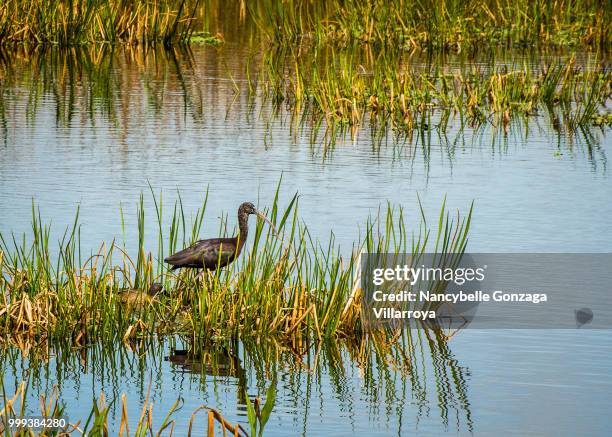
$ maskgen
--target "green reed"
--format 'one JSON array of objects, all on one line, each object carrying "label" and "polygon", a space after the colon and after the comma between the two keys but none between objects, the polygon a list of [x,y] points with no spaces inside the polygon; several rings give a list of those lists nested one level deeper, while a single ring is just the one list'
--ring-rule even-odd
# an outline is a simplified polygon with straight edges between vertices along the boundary
[{"label": "green reed", "polygon": [[[40,428],[11,426],[11,421],[26,416],[27,395],[28,385],[22,381],[13,395],[6,394],[4,382],[0,382],[0,389],[2,393],[3,406],[0,410],[0,432],[4,437],[36,436],[44,437],[51,436],[109,436],[109,417],[111,405],[116,399],[109,404],[103,391],[98,398],[93,400],[86,420],[72,422],[68,420],[65,427],[49,427],[41,431]],[[121,416],[118,422],[118,435],[130,434],[130,430],[137,436],[145,436],[149,431],[152,435],[174,435],[175,420],[171,416],[182,407],[183,401],[180,397],[165,415],[163,422],[158,426],[153,434],[153,404],[150,398],[150,388],[144,400],[141,413],[136,423],[130,423],[130,419],[127,413],[127,400],[124,392],[121,397]],[[61,399],[59,388],[56,384],[50,393],[41,394],[39,416],[47,420],[58,419],[65,419],[66,408]],[[236,430],[232,427],[228,428],[222,416],[214,408],[209,410],[217,414],[217,418],[209,416],[209,431],[207,436],[214,437],[215,421],[221,422],[221,430]],[[202,405],[194,414],[189,422],[188,436],[192,435],[191,429],[195,416],[199,409],[208,409]],[[246,437],[246,432],[233,434]],[[212,425],[213,433],[209,432]],[[85,411],[81,408],[79,413]]]},{"label": "green reed", "polygon": [[274,43],[285,46],[305,42],[317,44],[326,43],[342,46],[356,42],[363,44],[403,48],[407,50],[428,49],[474,50],[492,46],[518,47],[550,45],[598,48],[609,47],[612,34],[608,25],[612,16],[612,11],[605,1],[595,0],[580,1],[564,0],[522,0],[510,1],[444,0],[440,1],[428,0],[409,1],[405,0],[334,0],[323,2],[309,2],[297,0],[264,0],[255,2],[247,2],[247,8],[252,19],[263,33]]},{"label": "green reed", "polygon": [[[413,131],[434,129],[444,131],[457,124],[475,127],[485,124],[500,125],[507,134],[512,120],[536,116],[545,111],[571,134],[594,124],[604,126],[606,105],[610,102],[612,75],[605,62],[612,34],[607,24],[612,17],[612,10],[599,0],[582,2],[544,0],[511,2],[446,0],[441,2],[393,0],[311,2],[267,0],[249,3],[247,9],[260,31],[267,35],[272,49],[265,53],[257,67],[249,66],[248,94],[256,91],[274,105],[289,107],[297,126],[307,120],[317,140],[329,145],[348,135],[355,140],[361,127],[370,125],[375,143],[391,132],[412,138]],[[574,56],[568,53],[564,60],[506,65],[495,47],[530,48],[544,51],[553,47],[571,47],[596,51],[593,63],[577,66]],[[461,61],[461,68],[445,64],[444,53],[467,53],[468,59],[491,51],[491,61],[485,66],[470,66],[468,61]]]},{"label": "green reed", "polygon": [[[192,271],[169,272],[162,261],[165,255],[196,240],[205,219],[206,200],[188,225],[179,197],[169,216],[164,216],[162,198],[153,196],[158,227],[157,252],[152,253],[146,249],[144,197],[137,208],[137,253],[128,254],[126,248],[115,241],[101,244],[97,250],[86,255],[82,249],[77,211],[73,226],[66,231],[52,251],[50,241],[50,227],[41,222],[39,209],[32,207],[32,235],[28,238],[0,234],[0,291],[3,297],[0,306],[0,332],[37,339],[69,337],[77,345],[85,345],[95,340],[112,341],[119,337],[125,340],[167,333],[187,333],[195,338],[211,337],[255,336],[265,328],[266,333],[288,341],[310,336],[325,338],[363,335],[360,313],[360,283],[354,277],[361,251],[383,250],[391,252],[421,253],[426,250],[463,253],[472,213],[463,222],[442,213],[438,230],[433,231],[423,222],[415,233],[410,233],[403,212],[388,206],[379,215],[367,221],[364,234],[355,243],[351,253],[343,253],[337,245],[332,232],[326,245],[311,235],[306,225],[299,219],[297,195],[284,207],[279,204],[277,191],[273,203],[267,210],[269,217],[279,231],[280,239],[258,223],[252,234],[252,246],[228,268],[209,274],[205,281],[197,281]],[[119,289],[125,287],[145,289],[154,281],[162,282],[168,294],[140,305],[122,305]],[[436,241],[442,239],[444,244],[430,242],[430,232],[437,232]],[[227,234],[227,226],[222,223],[221,234]]]},{"label": "green reed", "polygon": [[[269,130],[274,121],[287,119],[291,136],[297,141],[299,136],[311,144],[313,152],[329,156],[335,142],[348,138],[357,139],[362,132],[369,132],[375,149],[389,140],[394,144],[422,144],[424,154],[428,136],[442,137],[460,131],[478,136],[478,129],[507,136],[512,127],[530,124],[539,127],[541,118],[559,136],[592,136],[594,130],[607,130],[612,74],[600,57],[564,54],[544,62],[539,56],[523,58],[518,54],[495,53],[477,60],[477,67],[471,60],[459,55],[426,57],[389,50],[378,52],[365,48],[316,50],[307,48],[299,50],[275,49],[262,56],[253,55],[230,73],[234,83],[222,93],[212,93],[212,87],[226,86],[201,79],[201,65],[221,64],[215,50],[201,50],[196,55],[187,47],[151,50],[131,48],[89,47],[70,50],[53,50],[39,47],[32,50],[19,48],[0,58],[0,120],[6,143],[13,111],[26,124],[35,124],[42,100],[52,102],[57,126],[66,127],[80,119],[93,128],[106,121],[121,137],[138,125],[134,120],[173,115],[189,123],[188,116],[196,125],[210,115],[206,108],[225,105],[226,98],[240,99],[241,104],[232,102],[223,110],[233,119],[239,111],[238,105],[245,105],[250,117],[260,117]],[[14,91],[20,87],[26,91],[21,99]],[[118,70],[135,72],[129,75],[117,74]]]},{"label": "green reed", "polygon": [[[216,384],[230,377],[236,380],[235,398],[238,405],[253,406],[252,416],[254,424],[264,422],[262,405],[268,404],[267,413],[275,416],[274,395],[292,398],[303,396],[306,412],[313,401],[307,393],[320,390],[324,380],[336,394],[347,390],[347,369],[354,365],[363,370],[363,385],[373,406],[384,406],[387,411],[402,417],[406,402],[415,402],[414,413],[418,417],[436,403],[444,426],[449,426],[448,414],[452,412],[458,428],[472,430],[471,415],[467,389],[468,371],[457,362],[445,337],[433,330],[426,329],[417,331],[405,331],[392,339],[379,332],[358,338],[330,339],[319,341],[312,339],[300,343],[282,344],[269,337],[256,342],[249,341],[200,339],[194,342],[179,338],[131,340],[111,348],[98,343],[75,350],[65,338],[24,348],[20,345],[3,345],[0,387],[6,409],[0,413],[0,420],[21,415],[24,408],[33,411],[30,401],[41,395],[45,402],[44,416],[83,418],[72,435],[81,435],[84,429],[88,434],[111,432],[111,419],[115,430],[129,426],[130,430],[152,428],[152,417],[164,416],[165,420],[159,429],[165,426],[168,433],[181,421],[175,415],[183,405],[180,398],[169,412],[156,410],[149,401],[149,390],[144,382],[160,378],[166,360],[187,376],[191,383],[202,384],[201,390],[206,393],[211,382],[215,391]],[[62,394],[55,386],[51,391],[45,381],[51,371],[60,385],[74,378],[74,366],[82,366],[97,378],[104,376],[111,390],[101,394],[88,405],[73,412],[64,404]],[[145,415],[130,418],[126,412],[127,397],[117,389],[126,371],[142,382],[137,395]],[[2,381],[20,381],[26,377],[20,363],[24,353],[29,357],[27,380],[16,387],[15,394]],[[190,425],[200,425],[207,420],[197,412],[205,410],[197,409],[189,418]],[[187,348],[177,361],[172,353],[177,345]],[[14,436],[5,428],[3,435]],[[275,383],[282,378],[285,384]]]},{"label": "green reed", "polygon": [[135,1],[65,0],[41,1],[5,0],[0,7],[0,44],[20,42],[37,43],[51,43],[63,46],[71,46],[88,43],[108,42],[112,43],[121,42],[133,44],[146,44],[157,43],[170,44],[174,42],[187,41],[194,31],[195,17],[199,2],[183,0]]},{"label": "green reed", "polygon": [[[496,45],[507,46],[576,46],[588,48],[609,48],[611,11],[604,0],[539,0],[495,1],[421,0],[412,2],[404,0],[332,1],[270,0],[220,2],[215,0],[177,0],[139,1],[64,0],[42,1],[6,0],[0,7],[0,43],[13,42],[52,43],[66,46],[99,42],[120,42],[145,44],[159,42],[166,44],[191,41],[216,43],[221,40],[207,32],[236,34],[247,40],[261,40],[263,36],[279,45],[295,45],[305,41],[318,43],[323,42],[341,46],[352,43],[397,47],[409,50],[420,49],[441,49],[464,50]],[[194,35],[195,29],[202,29],[207,33]]]},{"label": "green reed", "polygon": [[435,129],[445,131],[454,124],[476,127],[485,124],[502,127],[506,133],[512,120],[529,118],[544,113],[571,132],[592,125],[609,104],[612,93],[612,72],[595,58],[586,65],[577,65],[575,57],[569,57],[566,61],[534,66],[528,64],[498,65],[494,60],[489,66],[448,66],[428,59],[423,65],[418,57],[406,56],[396,51],[381,51],[376,54],[356,47],[352,50],[329,48],[280,49],[265,54],[259,67],[256,85],[249,85],[248,90],[255,89],[275,106],[285,105],[289,107],[295,124],[300,124],[307,120],[317,130],[324,129],[323,137],[332,143],[338,137],[349,134],[354,140],[362,126],[370,126],[375,137],[381,132],[391,131],[411,137],[414,131]]}]

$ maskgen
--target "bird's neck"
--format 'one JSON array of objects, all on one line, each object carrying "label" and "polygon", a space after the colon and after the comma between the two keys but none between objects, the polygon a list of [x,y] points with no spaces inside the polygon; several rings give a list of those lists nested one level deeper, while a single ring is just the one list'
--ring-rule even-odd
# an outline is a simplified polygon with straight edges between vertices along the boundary
[{"label": "bird's neck", "polygon": [[242,212],[238,212],[238,219],[239,234],[238,236],[240,249],[243,246],[246,241],[248,234],[248,214]]}]

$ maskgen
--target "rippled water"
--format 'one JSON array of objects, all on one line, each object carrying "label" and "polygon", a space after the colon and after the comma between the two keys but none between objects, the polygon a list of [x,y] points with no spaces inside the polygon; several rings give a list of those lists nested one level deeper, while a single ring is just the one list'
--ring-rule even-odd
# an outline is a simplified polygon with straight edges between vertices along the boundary
[{"label": "rippled water", "polygon": [[[418,226],[417,194],[433,221],[445,196],[450,207],[466,210],[474,200],[475,210],[468,249],[474,252],[609,252],[612,247],[612,181],[606,164],[612,142],[608,131],[569,134],[553,131],[543,117],[511,125],[508,135],[487,127],[473,131],[454,122],[445,136],[434,129],[409,141],[376,146],[365,128],[354,142],[344,139],[331,150],[310,142],[308,125],[291,132],[288,114],[272,117],[270,107],[257,99],[252,106],[245,94],[235,95],[228,71],[239,82],[244,79],[240,48],[228,44],[222,49],[196,48],[191,56],[157,54],[153,60],[118,52],[111,62],[89,69],[77,63],[71,74],[57,67],[57,58],[41,60],[21,59],[3,70],[0,160],[0,233],[28,232],[33,198],[58,234],[72,222],[77,205],[81,205],[82,241],[88,250],[96,250],[100,242],[122,237],[120,204],[125,214],[127,248],[136,247],[135,206],[141,191],[163,192],[165,205],[171,205],[180,190],[185,211],[194,212],[210,190],[204,236],[218,233],[220,214],[228,214],[231,228],[236,207],[246,200],[269,206],[282,174],[281,198],[287,200],[297,191],[300,195],[300,214],[315,237],[325,240],[332,229],[343,249],[349,251],[367,217],[387,202],[403,206]],[[361,431],[381,435],[400,434],[607,435],[612,401],[612,347],[606,331],[550,331],[466,330],[452,338],[442,367],[449,373],[441,379],[439,362],[424,352],[421,378],[390,369],[366,376],[346,349],[322,359],[313,372],[314,348],[305,360],[307,369],[278,365],[280,386],[277,404],[267,429],[271,434],[346,435]],[[245,376],[192,373],[165,359],[173,346],[167,340],[148,350],[141,362],[133,352],[125,351],[125,366],[117,368],[101,359],[50,360],[49,368],[32,379],[31,399],[59,381],[69,414],[78,416],[82,405],[100,392],[128,394],[132,416],[137,416],[151,380],[155,408],[166,412],[180,395],[186,404],[176,415],[184,428],[193,410],[202,403],[219,409],[232,421],[248,422],[236,387],[245,383],[250,395],[263,394],[267,375],[254,365],[244,345],[237,346]],[[4,360],[5,384],[14,384],[29,366],[27,359]],[[157,236],[151,208],[147,231],[152,243]],[[121,410],[115,405],[115,421]]]}]

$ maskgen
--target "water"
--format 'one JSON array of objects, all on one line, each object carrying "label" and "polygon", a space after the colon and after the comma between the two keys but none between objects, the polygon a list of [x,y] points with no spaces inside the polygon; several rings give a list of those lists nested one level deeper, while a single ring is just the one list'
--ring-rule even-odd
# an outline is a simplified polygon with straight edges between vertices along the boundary
[{"label": "water", "polygon": [[[301,215],[314,236],[325,242],[331,230],[344,251],[349,251],[368,217],[388,202],[403,206],[417,229],[419,195],[429,220],[435,221],[444,196],[451,208],[466,211],[474,200],[475,210],[468,249],[473,252],[609,252],[612,245],[612,183],[607,163],[611,142],[609,133],[599,130],[571,135],[551,129],[544,116],[511,125],[508,135],[492,128],[462,129],[455,120],[445,137],[434,129],[427,138],[376,147],[365,127],[354,142],[346,139],[327,152],[320,142],[310,144],[308,126],[293,132],[287,112],[273,118],[270,106],[258,99],[252,104],[244,92],[236,97],[228,70],[239,85],[245,82],[241,48],[230,43],[219,49],[196,47],[192,54],[156,52],[145,59],[136,53],[119,51],[94,68],[81,58],[71,60],[72,69],[62,69],[58,53],[30,60],[20,59],[2,69],[2,144],[0,148],[0,232],[4,234],[29,232],[32,198],[57,234],[72,223],[77,205],[81,205],[82,239],[85,248],[95,251],[102,241],[123,240],[119,206],[125,214],[125,243],[130,251],[136,247],[135,206],[141,191],[163,192],[165,205],[172,205],[179,189],[186,212],[195,212],[210,191],[203,236],[216,235],[222,214],[228,214],[231,229],[236,208],[243,200],[269,206],[282,175],[280,197],[284,203],[299,191]],[[314,345],[299,361],[284,350],[270,364],[278,372],[279,388],[277,404],[267,429],[271,435],[347,435],[362,431],[374,435],[439,435],[443,433],[465,435],[607,435],[607,415],[612,407],[612,346],[605,331],[464,330],[451,339],[444,360],[425,352],[418,355],[419,373],[407,373],[377,364],[368,375],[346,345],[337,345],[338,353],[323,353],[314,372]],[[263,395],[272,375],[252,352],[263,346],[237,345],[237,353],[244,371],[243,376],[185,372],[185,368],[165,360],[177,339],[165,339],[140,355],[128,350],[117,352],[125,361],[88,351],[86,359],[63,351],[31,379],[31,400],[58,382],[70,416],[81,417],[81,408],[103,389],[108,399],[126,392],[132,419],[138,416],[150,382],[158,422],[180,395],[186,404],[175,415],[179,430],[184,430],[194,409],[202,403],[218,409],[232,422],[248,424],[238,385],[245,385],[250,395]],[[5,384],[12,387],[36,368],[23,358],[4,356]],[[148,245],[155,251],[156,227],[149,195]],[[119,403],[112,408],[111,423],[116,424],[121,414]]]}]

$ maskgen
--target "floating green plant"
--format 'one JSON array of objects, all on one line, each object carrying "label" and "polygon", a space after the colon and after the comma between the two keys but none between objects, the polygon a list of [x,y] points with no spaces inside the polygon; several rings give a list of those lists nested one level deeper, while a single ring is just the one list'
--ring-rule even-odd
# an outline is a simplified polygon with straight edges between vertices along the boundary
[{"label": "floating green plant", "polygon": [[212,35],[207,32],[194,32],[189,36],[188,42],[194,44],[199,44],[218,45],[223,43],[223,39],[218,35]]}]

